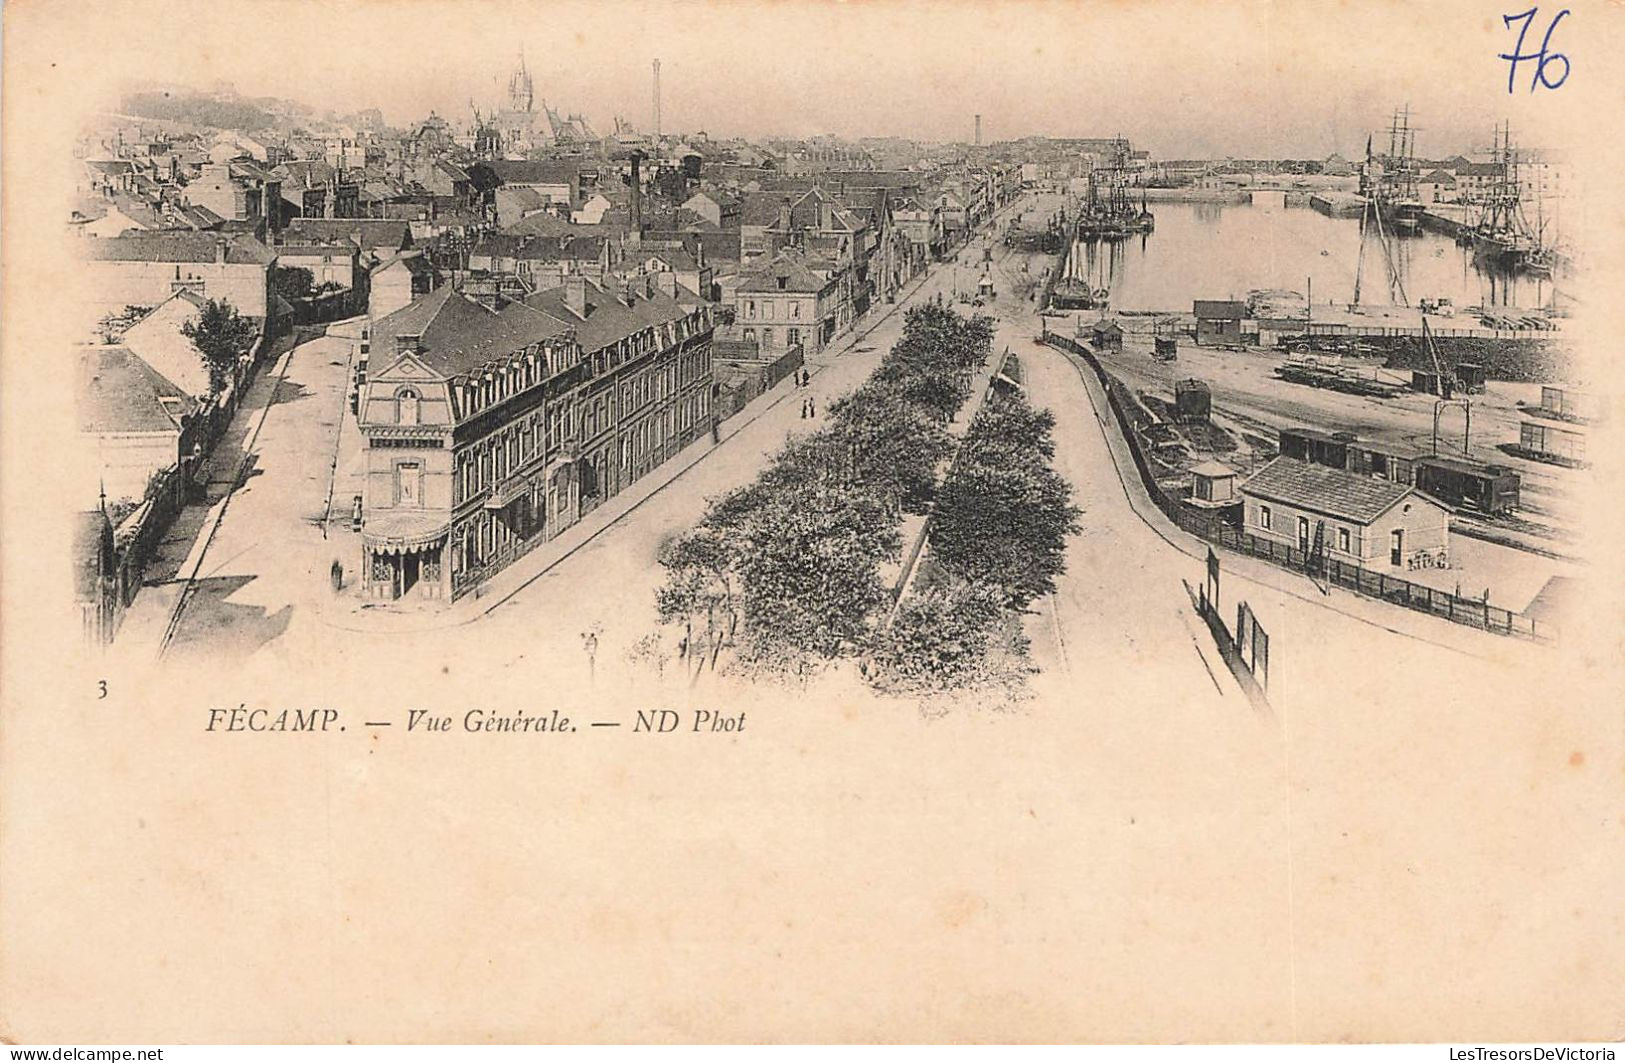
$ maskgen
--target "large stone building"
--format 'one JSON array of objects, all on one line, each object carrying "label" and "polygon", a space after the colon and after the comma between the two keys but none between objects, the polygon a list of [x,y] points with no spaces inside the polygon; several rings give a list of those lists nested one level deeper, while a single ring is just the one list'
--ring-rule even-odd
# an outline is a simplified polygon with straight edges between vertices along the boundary
[{"label": "large stone building", "polygon": [[88,238],[80,243],[87,263],[86,301],[90,311],[100,314],[119,312],[128,306],[155,307],[183,288],[203,297],[228,302],[244,316],[264,321],[272,305],[270,275],[277,258],[273,251],[251,236],[181,231],[128,233],[111,239]]},{"label": "large stone building", "polygon": [[495,309],[447,286],[374,323],[370,373],[357,415],[366,446],[362,572],[365,593],[375,598],[455,598],[560,531],[710,430],[712,419],[711,310],[698,300],[660,285],[655,277],[602,287],[574,274],[561,285]]}]

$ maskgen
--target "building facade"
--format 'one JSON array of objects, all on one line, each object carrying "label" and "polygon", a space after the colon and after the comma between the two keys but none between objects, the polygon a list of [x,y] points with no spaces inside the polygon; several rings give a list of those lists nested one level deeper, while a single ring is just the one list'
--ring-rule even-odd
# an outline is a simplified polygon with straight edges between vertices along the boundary
[{"label": "building facade", "polygon": [[1281,456],[1262,468],[1239,487],[1244,503],[1243,531],[1304,552],[1367,567],[1406,568],[1419,553],[1443,558],[1448,552],[1449,516],[1447,508],[1409,486]]},{"label": "building facade", "polygon": [[357,417],[366,442],[363,542],[363,593],[390,600],[413,596],[448,600],[460,596],[545,541],[697,439],[709,435],[712,420],[711,309],[698,302],[678,302],[647,280],[641,285],[598,286],[576,275],[560,286],[495,310],[446,287],[375,323],[370,361],[384,367],[369,376]]},{"label": "building facade", "polygon": [[815,272],[794,251],[784,251],[765,262],[758,262],[741,277],[732,294],[735,311],[735,325],[742,339],[756,342],[763,355],[771,357],[797,346],[810,355],[819,352],[842,331],[838,279]]},{"label": "building facade", "polygon": [[270,307],[270,272],[277,255],[251,236],[188,232],[130,233],[110,239],[87,238],[81,245],[88,265],[87,299],[92,308],[104,313],[118,312],[128,306],[158,306],[183,288],[206,298],[228,302],[244,316],[265,321]]}]

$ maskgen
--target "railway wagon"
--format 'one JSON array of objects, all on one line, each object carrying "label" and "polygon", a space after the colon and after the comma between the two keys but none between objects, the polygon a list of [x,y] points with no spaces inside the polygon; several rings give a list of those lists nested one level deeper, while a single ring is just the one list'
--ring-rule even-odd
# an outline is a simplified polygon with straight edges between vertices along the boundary
[{"label": "railway wagon", "polygon": [[1175,406],[1176,418],[1183,423],[1200,423],[1208,421],[1211,413],[1211,393],[1207,383],[1193,378],[1177,381],[1175,388]]},{"label": "railway wagon", "polygon": [[1445,457],[1430,456],[1417,459],[1414,463],[1415,487],[1449,505],[1466,507],[1488,514],[1506,514],[1516,510],[1519,504],[1520,476],[1506,466],[1482,464]]},{"label": "railway wagon", "polygon": [[1279,429],[1279,451],[1282,456],[1340,469],[1348,469],[1349,445],[1358,438],[1353,434],[1346,432],[1330,433],[1311,428]]},{"label": "railway wagon", "polygon": [[1350,442],[1348,446],[1346,471],[1403,484],[1415,486],[1415,463],[1422,456],[1421,452],[1397,445],[1357,442]]}]

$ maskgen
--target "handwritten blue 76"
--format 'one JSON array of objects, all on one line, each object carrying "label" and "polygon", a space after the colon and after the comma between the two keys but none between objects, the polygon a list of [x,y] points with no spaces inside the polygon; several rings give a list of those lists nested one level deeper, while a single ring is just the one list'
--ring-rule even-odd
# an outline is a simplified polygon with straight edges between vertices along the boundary
[{"label": "handwritten blue 76", "polygon": [[[1557,25],[1572,12],[1564,8],[1554,17],[1547,28],[1538,52],[1524,52],[1524,42],[1538,12],[1538,6],[1518,14],[1502,16],[1505,27],[1510,29],[1512,24],[1521,20],[1522,24],[1513,53],[1501,53],[1498,57],[1509,62],[1508,92],[1513,94],[1519,62],[1532,61],[1537,63],[1531,81],[1531,93],[1541,86],[1555,90],[1566,81],[1571,69],[1569,60],[1565,54],[1550,51],[1550,42]],[[1562,74],[1553,81],[1546,74],[1548,63],[1562,63]]]}]

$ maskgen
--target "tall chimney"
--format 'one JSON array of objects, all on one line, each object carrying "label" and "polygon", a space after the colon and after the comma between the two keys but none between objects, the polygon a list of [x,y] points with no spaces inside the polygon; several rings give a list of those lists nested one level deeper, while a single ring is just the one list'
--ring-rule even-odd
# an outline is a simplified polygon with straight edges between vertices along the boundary
[{"label": "tall chimney", "polygon": [[641,237],[642,210],[641,169],[642,153],[634,151],[631,157],[631,205],[633,233]]},{"label": "tall chimney", "polygon": [[653,132],[656,139],[661,136],[662,117],[661,112],[661,96],[660,75],[661,63],[660,59],[655,58],[652,65],[653,73]]},{"label": "tall chimney", "polygon": [[980,147],[982,144],[982,117],[979,113],[974,116],[975,132],[975,146]]},{"label": "tall chimney", "polygon": [[586,315],[586,280],[580,273],[568,275],[564,281],[564,304],[571,312],[584,319]]}]

